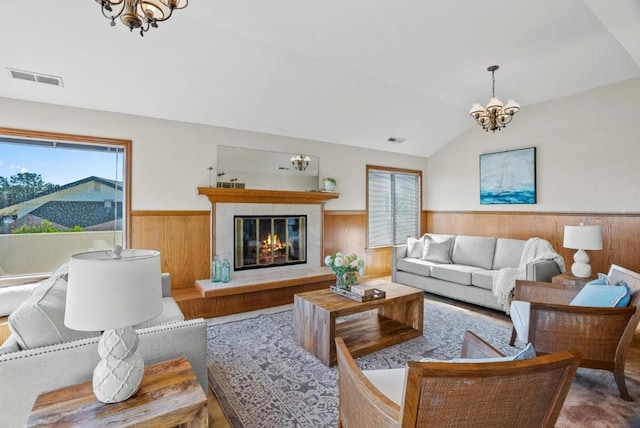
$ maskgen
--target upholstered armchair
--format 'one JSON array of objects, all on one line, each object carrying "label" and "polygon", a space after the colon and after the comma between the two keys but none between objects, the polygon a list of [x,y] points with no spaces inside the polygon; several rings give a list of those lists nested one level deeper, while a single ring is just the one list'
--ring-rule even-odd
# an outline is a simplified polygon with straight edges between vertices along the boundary
[{"label": "upholstered armchair", "polygon": [[[510,343],[512,346],[517,336],[522,341],[532,343],[538,354],[547,354],[572,349],[578,350],[582,356],[580,367],[608,370],[613,373],[621,396],[624,400],[633,401],[627,390],[624,371],[627,353],[640,319],[640,274],[612,264],[608,276],[611,283],[626,282],[631,292],[630,304],[625,307],[598,307],[569,305],[582,288],[559,284],[524,281],[517,281],[514,293],[514,305],[511,314],[514,325]],[[523,306],[517,302],[532,302]],[[516,333],[516,325],[520,333]]]},{"label": "upholstered armchair", "polygon": [[[336,340],[339,377],[339,426],[344,428],[371,427],[459,426],[470,427],[553,427],[557,419],[577,369],[580,357],[579,353],[565,352],[557,354],[514,361],[486,362],[407,362],[408,368],[382,370],[360,371],[342,340],[339,336]],[[466,332],[462,352],[462,358],[483,358],[504,356],[471,332]]]}]

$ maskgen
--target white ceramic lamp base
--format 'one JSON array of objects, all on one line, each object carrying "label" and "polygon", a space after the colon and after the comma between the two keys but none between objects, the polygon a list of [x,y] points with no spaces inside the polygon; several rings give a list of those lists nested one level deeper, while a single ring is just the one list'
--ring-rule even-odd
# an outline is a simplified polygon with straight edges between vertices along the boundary
[{"label": "white ceramic lamp base", "polygon": [[588,278],[592,276],[592,269],[589,263],[590,259],[588,255],[584,250],[580,249],[575,253],[574,258],[574,262],[571,267],[571,271],[573,276],[581,278]]},{"label": "white ceramic lamp base", "polygon": [[136,393],[139,388],[144,373],[144,359],[136,352],[138,344],[138,336],[132,327],[119,328],[121,329],[106,330],[99,341],[98,350],[101,360],[93,372],[93,390],[97,399],[104,403],[114,403],[124,401]]}]

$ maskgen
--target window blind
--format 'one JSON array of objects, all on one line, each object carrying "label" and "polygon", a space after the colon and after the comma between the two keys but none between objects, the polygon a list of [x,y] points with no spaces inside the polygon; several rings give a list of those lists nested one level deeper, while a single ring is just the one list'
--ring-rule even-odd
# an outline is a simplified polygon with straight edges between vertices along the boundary
[{"label": "window blind", "polygon": [[419,232],[420,190],[420,184],[419,175],[415,174],[370,169],[368,175],[368,238],[367,247],[373,247],[388,246],[403,243],[408,235],[417,236]]}]

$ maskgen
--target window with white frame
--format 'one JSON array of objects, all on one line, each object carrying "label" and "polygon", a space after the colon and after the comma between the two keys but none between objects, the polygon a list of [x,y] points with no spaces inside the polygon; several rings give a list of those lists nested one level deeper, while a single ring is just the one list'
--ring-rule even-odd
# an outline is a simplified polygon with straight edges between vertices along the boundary
[{"label": "window with white frame", "polygon": [[407,236],[417,236],[420,230],[421,190],[421,171],[402,170],[382,167],[367,166],[367,209],[368,223],[367,248],[388,246],[400,244],[406,241]]},{"label": "window with white frame", "polygon": [[0,277],[53,271],[76,253],[111,248],[115,245],[123,245],[127,207],[127,188],[125,167],[129,153],[129,142],[73,142],[40,138],[28,138],[0,135]]}]

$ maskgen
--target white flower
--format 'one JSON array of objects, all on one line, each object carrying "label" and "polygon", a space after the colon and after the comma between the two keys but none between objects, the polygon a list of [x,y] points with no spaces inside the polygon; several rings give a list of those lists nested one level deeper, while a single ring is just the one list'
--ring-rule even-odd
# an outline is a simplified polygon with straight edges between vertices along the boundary
[{"label": "white flower", "polygon": [[[340,256],[336,255],[334,262],[334,265],[337,267],[343,267],[344,265],[344,258]],[[338,254],[340,254],[339,252]]]},{"label": "white flower", "polygon": [[332,257],[329,255],[325,257],[324,261],[325,265],[330,266],[332,265]]},{"label": "white flower", "polygon": [[354,260],[349,263],[349,267],[356,269],[360,268],[359,267],[359,260]]}]

